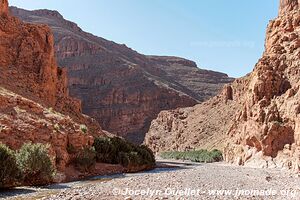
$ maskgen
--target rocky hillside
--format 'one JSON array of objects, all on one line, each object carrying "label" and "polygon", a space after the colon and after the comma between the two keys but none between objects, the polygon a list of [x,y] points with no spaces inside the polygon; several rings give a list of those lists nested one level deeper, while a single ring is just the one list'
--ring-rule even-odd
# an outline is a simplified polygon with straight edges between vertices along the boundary
[{"label": "rocky hillside", "polygon": [[151,120],[155,118],[160,111],[182,107],[192,106],[217,94],[221,87],[226,83],[234,81],[225,74],[199,69],[194,62],[182,58],[172,57],[145,56],[125,46],[104,39],[82,31],[76,24],[66,20],[57,12],[46,10],[28,11],[12,7],[11,10],[15,16],[19,17],[25,21],[40,24],[47,24],[51,27],[54,34],[56,56],[60,65],[68,67],[69,75],[69,86],[71,95],[82,100],[83,112],[95,118],[101,125],[104,129],[116,134],[126,137],[137,142],[142,142],[144,138],[144,134],[148,131]]},{"label": "rocky hillside", "polygon": [[300,95],[300,72],[299,67],[300,59],[300,9],[298,0],[281,0],[279,16],[268,24],[265,46],[265,52],[254,68],[253,72],[246,76],[225,87],[222,93],[206,102],[195,107],[164,112],[160,113],[158,118],[153,122],[144,142],[156,151],[162,151],[178,149],[209,148],[223,148],[225,159],[230,162],[234,162],[243,165],[266,167],[283,167],[300,171],[300,105],[299,101]]},{"label": "rocky hillside", "polygon": [[72,146],[76,151],[93,144],[93,136],[105,135],[96,121],[80,113],[81,109],[80,102],[68,96],[66,71],[57,66],[54,54],[54,39],[49,27],[45,25],[36,25],[24,23],[18,19],[9,14],[7,0],[0,0],[0,90],[0,142],[5,144],[15,150],[19,149],[23,144],[28,142],[50,144],[49,152],[57,170],[64,173],[67,165],[71,163],[71,154],[67,151],[68,147]]}]

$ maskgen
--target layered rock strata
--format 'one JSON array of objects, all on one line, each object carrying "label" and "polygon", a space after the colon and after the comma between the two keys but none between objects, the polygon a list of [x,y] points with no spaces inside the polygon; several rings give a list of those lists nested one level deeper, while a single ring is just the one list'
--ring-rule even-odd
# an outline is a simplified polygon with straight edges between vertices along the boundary
[{"label": "layered rock strata", "polygon": [[59,64],[68,68],[69,73],[69,86],[71,95],[82,100],[83,112],[93,117],[101,124],[102,128],[111,132],[125,137],[138,143],[142,142],[152,119],[156,118],[160,111],[182,107],[192,106],[209,98],[217,94],[223,85],[233,81],[233,79],[222,73],[199,69],[194,62],[182,58],[174,57],[145,56],[125,46],[104,39],[82,31],[75,23],[65,20],[58,12],[46,10],[28,11],[12,7],[11,10],[13,14],[28,22],[39,24],[47,24],[51,27],[54,34],[55,52]]}]

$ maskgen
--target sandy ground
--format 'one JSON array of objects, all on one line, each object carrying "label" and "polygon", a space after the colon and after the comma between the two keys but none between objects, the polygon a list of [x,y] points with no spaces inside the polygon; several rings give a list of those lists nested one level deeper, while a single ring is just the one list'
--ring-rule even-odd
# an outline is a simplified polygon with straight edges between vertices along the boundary
[{"label": "sandy ground", "polygon": [[148,172],[133,174],[123,174],[112,176],[95,178],[91,180],[55,185],[43,188],[19,188],[9,191],[4,191],[0,194],[0,198],[15,199],[48,199],[52,200],[63,199],[91,199],[95,200],[102,199],[104,200],[111,199],[191,199],[199,200],[212,199],[293,199],[300,200],[300,176],[284,170],[272,169],[258,169],[241,167],[229,165],[225,163],[199,164],[187,162],[163,161],[162,163],[177,167],[173,168],[158,168]]}]

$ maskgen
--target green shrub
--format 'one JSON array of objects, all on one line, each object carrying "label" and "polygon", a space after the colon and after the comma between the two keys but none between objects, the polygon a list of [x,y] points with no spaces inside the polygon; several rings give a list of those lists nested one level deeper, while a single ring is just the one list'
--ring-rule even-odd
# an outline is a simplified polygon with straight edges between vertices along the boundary
[{"label": "green shrub", "polygon": [[0,143],[0,188],[3,188],[15,186],[17,181],[20,177],[20,171],[17,165],[16,157],[14,152],[5,145]]},{"label": "green shrub", "polygon": [[215,149],[211,151],[211,155],[217,163],[218,162],[219,162],[223,160],[223,156],[221,151],[216,149]]},{"label": "green shrub", "polygon": [[123,152],[120,152],[118,155],[118,161],[120,165],[121,163],[121,165],[126,167],[131,166],[137,166],[145,164],[143,162],[143,161],[137,152],[131,152],[127,153]]},{"label": "green shrub", "polygon": [[24,179],[24,183],[30,185],[40,185],[47,184],[51,182],[54,174],[54,168],[52,164],[51,160],[48,154],[48,150],[49,146],[37,143],[38,144],[26,143],[28,144],[24,144],[18,152],[16,156],[17,156],[17,163],[22,173]]},{"label": "green shrub", "polygon": [[98,162],[114,164],[120,164],[126,167],[130,165],[132,166],[145,165],[155,165],[155,158],[152,151],[144,145],[140,146],[131,143],[123,139],[117,137],[111,138],[107,138],[99,137],[95,138],[94,145],[96,152],[96,157]]},{"label": "green shrub", "polygon": [[80,129],[85,135],[87,133],[88,129],[86,125],[80,125]]},{"label": "green shrub", "polygon": [[85,147],[77,154],[75,161],[76,166],[82,171],[87,171],[92,167],[95,165],[96,161],[96,153],[94,147],[87,147],[89,146]]},{"label": "green shrub", "polygon": [[98,162],[106,163],[117,164],[118,162],[118,153],[117,149],[115,145],[112,141],[111,138],[97,137],[99,138],[95,138],[94,145],[94,146],[96,153],[96,157]]},{"label": "green shrub", "polygon": [[177,159],[189,160],[195,162],[206,162],[204,163],[218,162],[223,160],[222,153],[221,151],[215,149],[211,151],[200,149],[202,150],[192,151],[180,152],[176,151],[172,152],[165,152],[161,153],[161,157],[165,159]]},{"label": "green shrub", "polygon": [[133,166],[137,166],[146,164],[141,156],[138,152],[130,152],[128,153],[129,161],[129,165]]},{"label": "green shrub", "polygon": [[118,159],[117,163],[122,165],[123,166],[128,166],[130,162],[130,160],[128,154],[124,152],[119,152],[118,155]]},{"label": "green shrub", "polygon": [[151,149],[144,145],[142,145],[138,147],[137,146],[136,151],[137,151],[139,156],[140,156],[142,160],[142,164],[154,165],[155,163],[155,158],[154,154]]},{"label": "green shrub", "polygon": [[111,141],[113,145],[116,149],[117,152],[128,152],[135,151],[133,150],[137,147],[135,145],[125,140],[118,137],[113,137],[115,138],[111,138]]}]

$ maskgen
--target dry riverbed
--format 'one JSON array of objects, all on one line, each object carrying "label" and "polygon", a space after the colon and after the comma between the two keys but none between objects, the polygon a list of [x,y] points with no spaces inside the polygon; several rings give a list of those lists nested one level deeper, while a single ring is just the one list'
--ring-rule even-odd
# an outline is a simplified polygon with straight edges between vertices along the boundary
[{"label": "dry riverbed", "polygon": [[11,199],[48,199],[52,200],[63,199],[94,199],[96,200],[101,199],[105,200],[110,199],[196,199],[268,199],[300,199],[300,176],[284,170],[272,169],[258,169],[241,167],[229,165],[225,163],[201,164],[188,162],[162,161],[163,163],[176,168],[159,168],[146,172],[134,174],[123,174],[112,176],[94,178],[89,180],[56,185],[40,188],[19,188],[8,191],[1,191],[0,198]]}]

